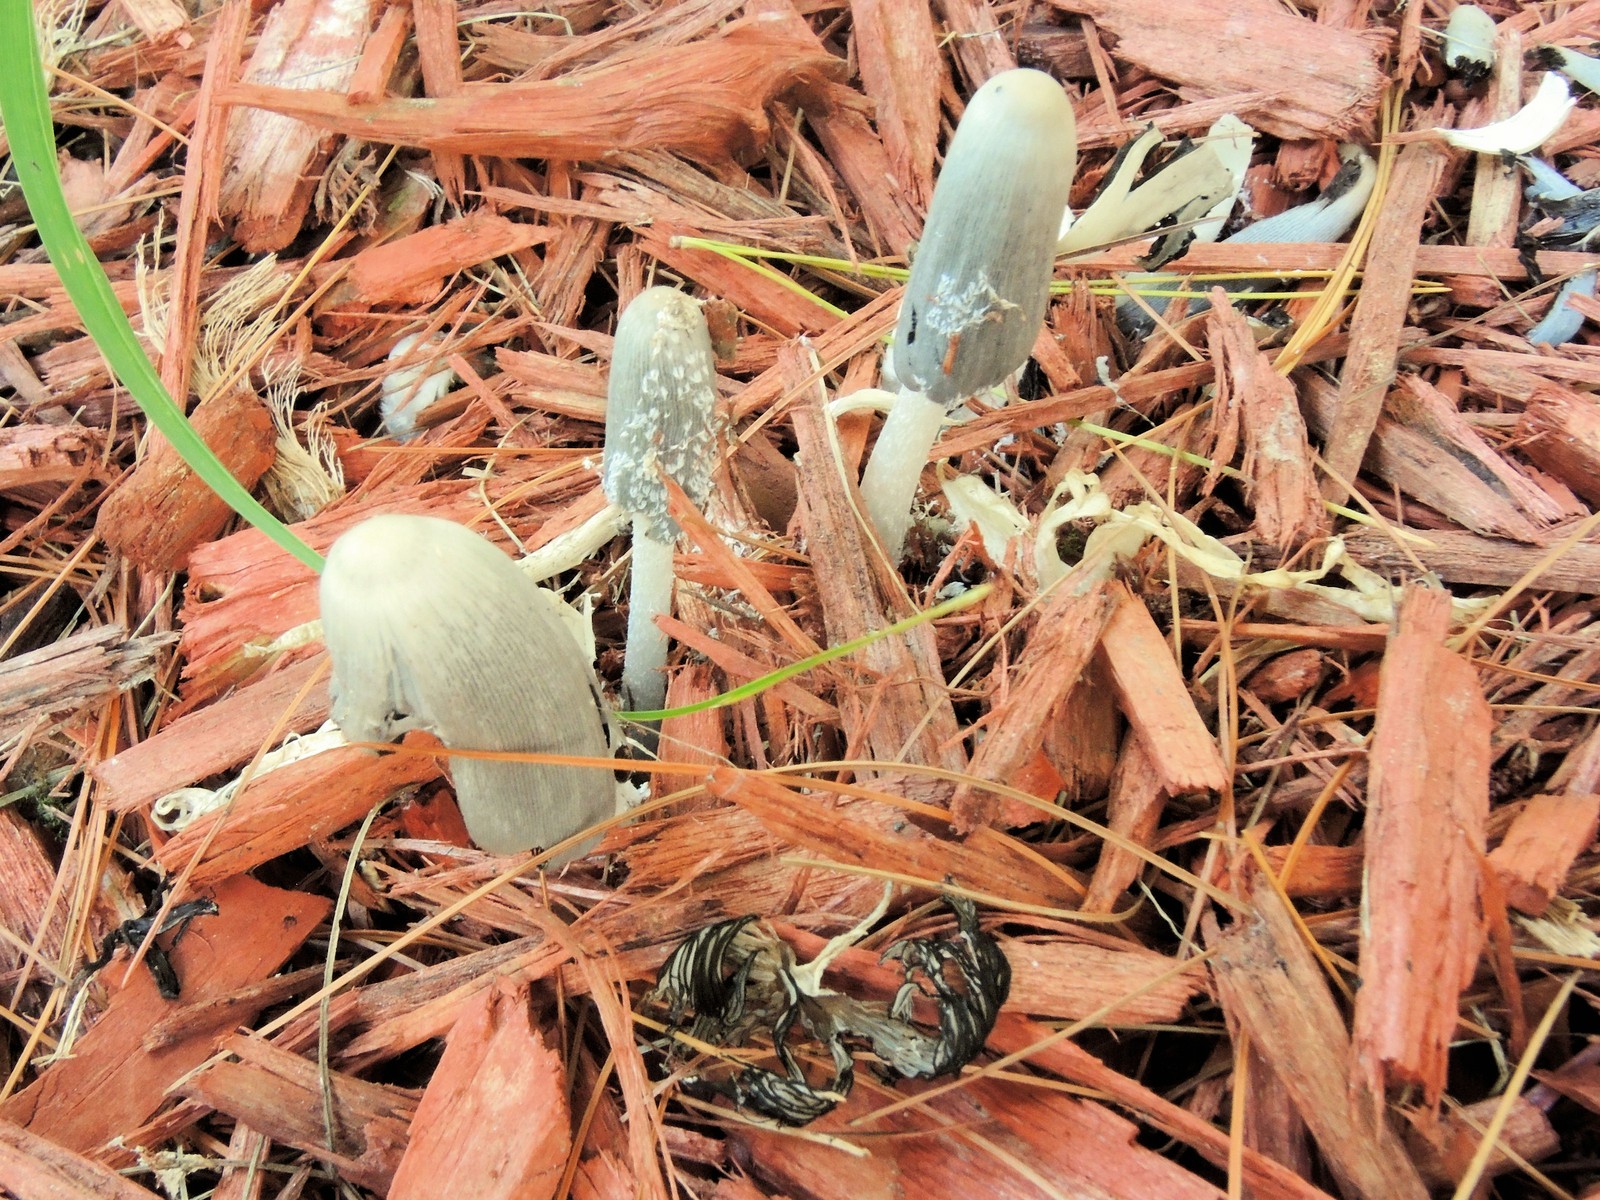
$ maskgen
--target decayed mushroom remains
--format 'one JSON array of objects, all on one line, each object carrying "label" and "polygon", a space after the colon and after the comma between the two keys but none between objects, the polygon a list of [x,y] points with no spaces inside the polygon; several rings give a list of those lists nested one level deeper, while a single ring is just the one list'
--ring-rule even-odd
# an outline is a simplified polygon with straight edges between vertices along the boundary
[{"label": "decayed mushroom remains", "polygon": [[946,412],[977,393],[996,386],[1026,361],[1044,319],[1057,238],[1077,159],[1073,110],[1060,84],[1042,72],[1020,68],[995,75],[973,94],[949,147],[906,287],[893,348],[893,370],[901,386],[862,478],[862,495],[868,514],[892,556],[900,553],[920,475]]},{"label": "decayed mushroom remains", "polygon": [[[436,518],[390,514],[369,518],[344,533],[329,550],[319,594],[325,640],[332,662],[332,717],[351,740],[387,741],[413,728],[432,732],[450,748],[609,757],[599,692],[591,667],[553,610],[554,600],[528,580],[510,558],[467,528]],[[450,763],[459,804],[471,840],[490,853],[507,854],[553,845],[615,813],[615,789],[610,772],[582,767],[455,758]]]},{"label": "decayed mushroom remains", "polygon": [[699,304],[687,295],[669,287],[653,287],[639,294],[618,320],[609,382],[602,483],[608,499],[631,516],[634,530],[631,592],[622,687],[624,709],[657,711],[665,705],[667,637],[655,624],[656,615],[670,614],[674,581],[673,552],[680,530],[669,514],[664,475],[673,479],[697,507],[704,504],[710,492],[718,441],[715,417],[715,363],[707,324]]}]

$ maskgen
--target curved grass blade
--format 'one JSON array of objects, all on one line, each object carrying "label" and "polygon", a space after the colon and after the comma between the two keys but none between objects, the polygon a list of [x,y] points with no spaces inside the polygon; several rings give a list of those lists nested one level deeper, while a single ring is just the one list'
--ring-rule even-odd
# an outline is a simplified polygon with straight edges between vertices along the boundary
[{"label": "curved grass blade", "polygon": [[323,558],[264,507],[226,469],[192,427],[165,388],[115,296],[107,276],[72,217],[63,192],[57,168],[55,136],[30,0],[0,0],[0,46],[8,47],[6,70],[0,72],[0,118],[8,138],[16,173],[41,240],[89,334],[105,358],[116,378],[125,386],[153,426],[166,438],[198,477],[243,518],[315,572],[322,571]]},{"label": "curved grass blade", "polygon": [[728,706],[753,696],[821,665],[853,653],[885,637],[902,633],[933,620],[955,613],[981,601],[993,591],[993,585],[984,582],[955,597],[893,624],[785,666],[728,691],[696,703],[671,709],[618,712],[616,716],[629,721],[650,722],[694,714]]}]

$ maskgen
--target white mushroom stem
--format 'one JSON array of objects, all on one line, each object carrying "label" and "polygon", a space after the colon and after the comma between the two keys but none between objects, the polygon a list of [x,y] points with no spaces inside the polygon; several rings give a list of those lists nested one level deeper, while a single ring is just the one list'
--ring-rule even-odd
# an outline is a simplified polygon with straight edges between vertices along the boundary
[{"label": "white mushroom stem", "polygon": [[878,531],[892,560],[900,555],[911,518],[911,510],[921,476],[946,414],[945,407],[915,390],[902,388],[882,427],[861,482],[862,499],[869,519]]},{"label": "white mushroom stem", "polygon": [[633,543],[632,576],[624,669],[622,680],[622,697],[625,710],[635,712],[660,710],[665,706],[666,678],[664,672],[667,660],[669,638],[656,622],[656,616],[671,614],[674,583],[674,542],[658,540],[636,527]]}]

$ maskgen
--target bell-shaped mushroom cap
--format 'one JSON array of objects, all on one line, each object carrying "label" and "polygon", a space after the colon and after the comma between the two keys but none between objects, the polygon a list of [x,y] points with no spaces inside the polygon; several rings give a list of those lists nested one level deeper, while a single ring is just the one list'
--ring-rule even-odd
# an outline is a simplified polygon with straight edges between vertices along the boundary
[{"label": "bell-shaped mushroom cap", "polygon": [[698,507],[709,495],[716,453],[714,357],[706,320],[699,304],[688,295],[666,286],[644,290],[627,306],[617,324],[609,383],[602,483],[607,498],[633,516],[637,528],[659,541],[674,542],[679,530],[667,513],[667,494],[657,471],[664,470]]},{"label": "bell-shaped mushroom cap", "polygon": [[[480,536],[453,522],[420,516],[379,515],[354,526],[332,544],[319,586],[325,642],[332,660],[333,718],[350,739],[384,741],[412,728],[433,732],[450,748],[609,757],[598,692],[591,667],[538,591],[506,555]],[[457,758],[450,764],[468,834],[483,849],[503,854],[550,846],[614,813],[615,791],[610,772],[598,769]]]},{"label": "bell-shaped mushroom cap", "polygon": [[972,96],[949,147],[906,287],[893,347],[893,369],[900,382],[949,407],[1000,382],[1026,361],[1044,319],[1058,233],[1077,161],[1073,109],[1060,84],[1036,69],[1015,69],[993,76]]}]

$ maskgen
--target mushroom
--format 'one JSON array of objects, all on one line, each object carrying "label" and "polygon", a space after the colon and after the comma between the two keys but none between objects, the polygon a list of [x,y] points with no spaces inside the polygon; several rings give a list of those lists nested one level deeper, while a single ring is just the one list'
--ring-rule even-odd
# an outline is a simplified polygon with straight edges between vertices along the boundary
[{"label": "mushroom", "polygon": [[864,472],[861,488],[866,511],[893,557],[900,554],[921,472],[947,410],[1000,383],[1027,360],[1044,318],[1057,238],[1075,167],[1076,145],[1072,108],[1060,84],[1036,69],[1015,69],[994,75],[972,96],[949,147],[906,287],[892,353],[893,371],[901,387]]},{"label": "mushroom", "polygon": [[1483,9],[1471,4],[1460,4],[1452,11],[1443,34],[1443,62],[1448,71],[1459,78],[1468,87],[1473,87],[1487,77],[1494,67],[1496,58],[1496,30],[1494,20]]},{"label": "mushroom", "polygon": [[715,416],[715,365],[707,323],[698,303],[686,294],[668,287],[652,287],[640,293],[625,309],[617,324],[609,382],[602,484],[608,499],[632,517],[634,531],[631,590],[622,684],[623,708],[639,711],[659,710],[665,703],[667,638],[654,619],[671,611],[674,580],[673,553],[680,529],[668,514],[668,495],[663,476],[671,478],[697,507],[708,499],[718,443]]},{"label": "mushroom", "polygon": [[[450,748],[609,757],[598,685],[573,636],[560,623],[551,597],[533,585],[506,555],[480,536],[453,522],[428,517],[388,514],[368,518],[341,535],[330,548],[318,592],[325,640],[332,663],[332,717],[351,740],[387,741],[412,728],[433,732]],[[553,845],[615,813],[615,787],[610,772],[574,766],[458,758],[451,764],[458,801],[471,840],[491,853],[510,854]]]}]

